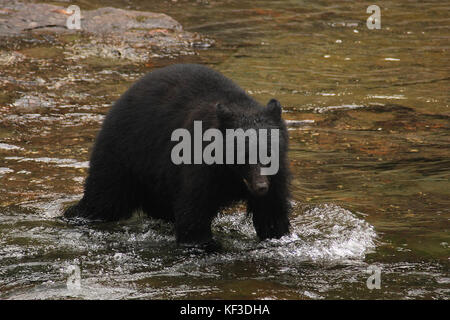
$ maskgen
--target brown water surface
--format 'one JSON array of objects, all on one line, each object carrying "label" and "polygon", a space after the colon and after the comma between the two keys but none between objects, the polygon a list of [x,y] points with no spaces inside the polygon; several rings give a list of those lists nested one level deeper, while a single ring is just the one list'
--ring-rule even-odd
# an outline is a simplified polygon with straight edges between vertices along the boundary
[{"label": "brown water surface", "polygon": [[[110,5],[122,8],[167,13],[182,23],[186,30],[204,34],[215,40],[215,47],[195,50],[195,55],[153,57],[145,63],[92,57],[71,61],[61,40],[85,42],[83,36],[36,36],[10,40],[0,45],[0,225],[0,298],[140,298],[302,299],[329,298],[449,299],[450,142],[449,73],[450,2],[446,1],[378,1],[381,11],[381,30],[368,30],[366,8],[373,3],[362,1],[159,1],[110,1]],[[214,225],[214,233],[225,245],[225,253],[209,255],[175,247],[172,226],[137,215],[132,220],[117,224],[72,225],[58,219],[63,205],[79,198],[87,171],[89,151],[108,107],[135,81],[153,68],[178,62],[194,62],[209,65],[233,79],[263,104],[274,96],[282,102],[290,132],[290,158],[294,178],[292,187],[294,199],[293,234],[280,240],[258,242],[252,226],[240,208],[219,216]],[[66,289],[67,268],[81,265],[81,289]],[[366,284],[370,264],[381,268],[381,289],[368,290]],[[85,10],[104,6],[101,1],[71,1]]]}]

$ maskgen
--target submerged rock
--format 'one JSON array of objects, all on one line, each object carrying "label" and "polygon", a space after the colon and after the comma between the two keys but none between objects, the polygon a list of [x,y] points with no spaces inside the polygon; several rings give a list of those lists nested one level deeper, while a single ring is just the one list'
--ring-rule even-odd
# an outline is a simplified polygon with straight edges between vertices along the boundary
[{"label": "submerged rock", "polygon": [[0,65],[7,66],[13,65],[16,63],[20,62],[24,59],[24,55],[18,52],[10,52],[0,51]]},{"label": "submerged rock", "polygon": [[11,105],[15,107],[15,110],[22,112],[32,112],[38,110],[42,108],[47,108],[51,107],[55,104],[54,103],[52,99],[45,98],[42,94],[39,94],[35,95],[25,95],[18,99]]}]

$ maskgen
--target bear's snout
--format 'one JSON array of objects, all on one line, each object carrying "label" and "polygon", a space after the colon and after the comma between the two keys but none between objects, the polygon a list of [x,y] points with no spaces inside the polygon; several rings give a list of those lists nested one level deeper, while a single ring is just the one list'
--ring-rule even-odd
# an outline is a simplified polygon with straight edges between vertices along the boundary
[{"label": "bear's snout", "polygon": [[245,179],[243,179],[250,193],[256,196],[263,196],[268,192],[269,188],[269,182],[266,176],[260,176],[258,177],[253,178],[255,179],[250,179],[250,181],[244,178]]},{"label": "bear's snout", "polygon": [[269,188],[269,185],[267,181],[262,181],[264,182],[260,182],[256,183],[254,190],[254,193],[259,196],[262,196],[266,194]]}]

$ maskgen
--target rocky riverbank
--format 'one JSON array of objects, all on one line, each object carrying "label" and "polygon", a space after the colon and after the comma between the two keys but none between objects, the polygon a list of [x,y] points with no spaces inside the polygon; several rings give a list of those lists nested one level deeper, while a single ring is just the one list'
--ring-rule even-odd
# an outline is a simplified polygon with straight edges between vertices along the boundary
[{"label": "rocky riverbank", "polygon": [[[186,55],[195,54],[195,48],[206,48],[212,45],[213,41],[198,34],[184,31],[182,25],[166,14],[113,8],[107,7],[94,10],[86,10],[80,9],[79,22],[80,29],[69,29],[66,21],[73,18],[76,12],[64,7],[42,3],[25,3],[13,0],[0,0],[0,35],[3,46],[17,38],[26,39],[30,42],[37,38],[42,37],[52,38],[55,45],[64,45],[63,54],[69,59],[76,60],[93,56],[101,58],[126,59],[138,62],[148,61],[152,57]],[[0,63],[5,64],[20,59],[15,52],[10,53],[0,52]]]}]

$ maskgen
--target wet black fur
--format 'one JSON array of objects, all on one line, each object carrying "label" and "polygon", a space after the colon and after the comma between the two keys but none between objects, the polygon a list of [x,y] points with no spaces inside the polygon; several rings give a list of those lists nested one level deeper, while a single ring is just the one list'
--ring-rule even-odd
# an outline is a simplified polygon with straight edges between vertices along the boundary
[{"label": "wet black fur", "polygon": [[[245,200],[259,239],[278,238],[289,232],[289,193],[288,189],[289,175],[287,160],[288,135],[284,122],[281,118],[281,108],[275,99],[269,103],[273,108],[262,106],[249,96],[233,82],[217,72],[201,65],[179,64],[156,70],[146,75],[123,94],[110,110],[97,137],[91,156],[89,174],[86,180],[84,196],[78,203],[65,211],[65,217],[83,217],[95,220],[113,221],[130,217],[135,210],[141,209],[150,216],[175,222],[176,237],[179,243],[207,243],[212,241],[211,222],[221,208],[241,200]],[[210,128],[280,128],[280,167],[277,175],[269,176],[270,184],[268,193],[261,197],[251,196],[242,178],[242,170],[246,168],[229,165],[173,165],[170,156],[172,148],[177,142],[171,142],[171,133],[178,128],[193,129],[193,120],[203,120],[203,130]]]}]

